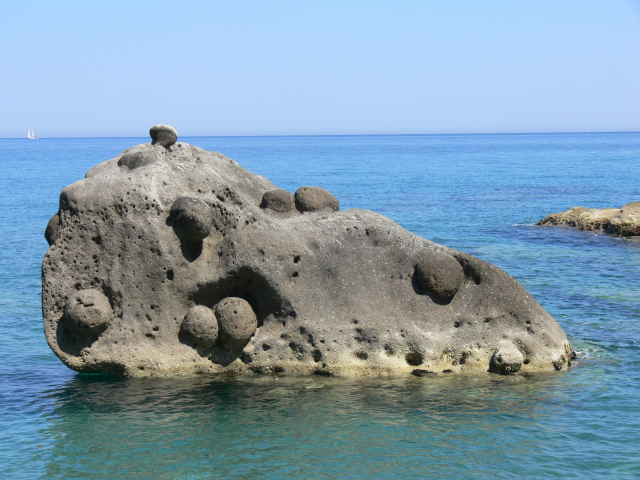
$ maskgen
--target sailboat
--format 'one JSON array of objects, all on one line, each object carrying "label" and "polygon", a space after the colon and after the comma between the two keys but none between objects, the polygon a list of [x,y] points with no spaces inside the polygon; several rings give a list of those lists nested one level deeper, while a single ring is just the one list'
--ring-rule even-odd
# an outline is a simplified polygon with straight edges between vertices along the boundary
[{"label": "sailboat", "polygon": [[30,139],[38,139],[38,137],[36,137],[33,130],[31,126],[30,125],[27,138]]}]

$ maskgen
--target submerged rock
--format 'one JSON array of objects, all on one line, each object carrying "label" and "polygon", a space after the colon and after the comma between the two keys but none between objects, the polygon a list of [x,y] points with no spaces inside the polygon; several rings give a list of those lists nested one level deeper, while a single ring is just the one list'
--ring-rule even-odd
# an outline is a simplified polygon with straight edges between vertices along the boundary
[{"label": "submerged rock", "polygon": [[582,207],[574,207],[566,211],[550,215],[539,221],[536,225],[543,226],[552,225],[573,227],[580,230],[600,232],[623,237],[640,236],[640,202],[633,202],[625,205],[620,209],[613,208],[595,209],[590,209]]},{"label": "submerged rock", "polygon": [[138,145],[91,169],[86,178],[64,188],[60,198],[60,209],[46,231],[51,245],[44,258],[42,298],[45,333],[50,346],[65,364],[80,372],[102,372],[127,376],[162,376],[212,372],[269,372],[305,374],[360,374],[468,372],[524,372],[567,368],[573,351],[562,329],[513,278],[500,269],[467,254],[438,245],[405,230],[390,219],[370,211],[353,209],[339,212],[339,202],[329,191],[316,187],[301,187],[294,196],[222,155],[177,142],[171,149],[152,144]]}]

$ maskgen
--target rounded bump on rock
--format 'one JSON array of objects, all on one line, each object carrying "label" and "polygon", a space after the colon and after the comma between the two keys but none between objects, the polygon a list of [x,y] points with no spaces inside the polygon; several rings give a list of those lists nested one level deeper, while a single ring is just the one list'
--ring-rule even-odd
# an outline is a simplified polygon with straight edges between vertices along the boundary
[{"label": "rounded bump on rock", "polygon": [[443,252],[431,252],[426,255],[416,264],[415,271],[420,287],[427,291],[432,293],[438,300],[446,302],[450,301],[456,293],[464,278],[464,272],[462,267],[458,261],[452,256]]},{"label": "rounded bump on rock", "polygon": [[118,166],[131,170],[154,163],[159,159],[158,154],[152,150],[138,150],[132,152],[126,153],[119,158],[118,162]]},{"label": "rounded bump on rock", "polygon": [[187,241],[199,241],[204,239],[210,234],[213,222],[213,214],[208,204],[201,200],[190,197],[179,197],[173,204],[170,210],[169,220],[175,227],[183,239]]},{"label": "rounded bump on rock", "polygon": [[69,297],[65,305],[65,313],[70,328],[80,334],[91,335],[97,335],[103,332],[110,324],[113,316],[113,312],[109,300],[103,293],[93,289],[84,289],[76,292]]},{"label": "rounded bump on rock", "polygon": [[212,310],[204,305],[198,305],[191,308],[187,313],[181,325],[180,333],[187,341],[199,346],[207,349],[213,347],[218,339],[219,329],[218,322]]},{"label": "rounded bump on rock", "polygon": [[60,225],[60,218],[58,214],[55,214],[49,221],[46,227],[44,235],[50,247],[56,241],[59,235]]},{"label": "rounded bump on rock", "polygon": [[340,210],[340,204],[336,197],[328,191],[322,188],[313,186],[303,186],[296,191],[294,196],[296,209],[302,212],[335,212]]},{"label": "rounded bump on rock", "polygon": [[490,366],[489,370],[493,372],[505,374],[514,373],[520,370],[521,367],[524,360],[522,353],[512,343],[506,343],[497,348],[490,361]]},{"label": "rounded bump on rock", "polygon": [[178,137],[178,133],[175,128],[168,125],[160,124],[152,126],[149,132],[152,140],[152,145],[158,144],[168,149],[170,147],[177,142]]},{"label": "rounded bump on rock", "polygon": [[220,342],[229,348],[236,349],[243,348],[253,335],[257,329],[257,318],[250,304],[244,299],[237,297],[226,297],[215,305],[213,309],[218,320],[220,331]]},{"label": "rounded bump on rock", "polygon": [[270,209],[277,212],[286,213],[295,210],[295,200],[293,195],[289,191],[279,188],[264,192],[260,206],[260,208],[266,209]]}]

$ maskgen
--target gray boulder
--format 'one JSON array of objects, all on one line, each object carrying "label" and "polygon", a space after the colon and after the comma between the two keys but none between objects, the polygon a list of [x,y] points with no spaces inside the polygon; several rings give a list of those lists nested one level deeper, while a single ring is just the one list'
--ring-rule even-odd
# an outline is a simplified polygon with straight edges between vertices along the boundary
[{"label": "gray boulder", "polygon": [[124,376],[159,376],[228,372],[356,375],[423,372],[531,372],[566,368],[574,352],[561,328],[514,279],[500,269],[467,254],[438,245],[405,230],[390,219],[370,211],[354,209],[339,212],[339,202],[326,190],[307,187],[297,193],[293,210],[290,196],[278,191],[273,183],[249,172],[225,156],[176,142],[170,150],[158,144],[139,145],[91,169],[85,178],[62,189],[59,212],[50,223],[47,236],[51,244],[43,262],[42,298],[45,334],[50,347],[67,366],[80,372],[103,372]]}]

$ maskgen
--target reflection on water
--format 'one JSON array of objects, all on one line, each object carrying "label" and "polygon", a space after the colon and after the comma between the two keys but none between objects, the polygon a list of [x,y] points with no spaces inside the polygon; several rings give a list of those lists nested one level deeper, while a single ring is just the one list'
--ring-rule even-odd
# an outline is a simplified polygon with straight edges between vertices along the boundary
[{"label": "reflection on water", "polygon": [[87,478],[123,477],[158,478],[204,478],[208,475],[224,478],[375,478],[451,476],[453,472],[487,475],[499,473],[507,463],[511,474],[518,463],[524,476],[534,465],[539,474],[562,472],[562,451],[582,447],[566,435],[572,430],[565,405],[576,402],[566,384],[572,374],[498,377],[490,374],[475,378],[441,375],[428,378],[404,377],[367,378],[233,377],[200,377],[184,379],[114,379],[103,376],[75,375],[63,388],[48,393],[55,419],[44,434],[53,444],[46,470],[47,475],[65,478],[77,475]]}]

